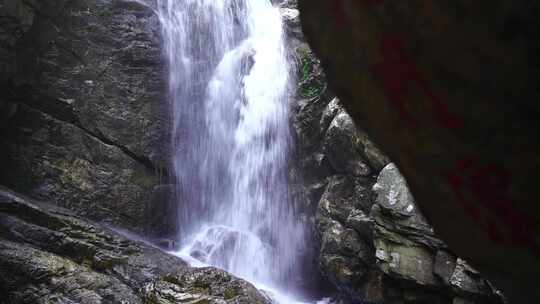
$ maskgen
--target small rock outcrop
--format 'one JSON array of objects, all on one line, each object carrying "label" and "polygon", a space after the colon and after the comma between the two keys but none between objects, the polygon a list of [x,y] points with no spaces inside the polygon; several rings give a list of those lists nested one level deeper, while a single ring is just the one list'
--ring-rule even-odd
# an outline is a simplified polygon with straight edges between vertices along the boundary
[{"label": "small rock outcrop", "polygon": [[142,241],[135,241],[106,227],[85,220],[62,208],[31,200],[4,187],[0,187],[0,292],[2,296],[0,303],[7,304],[38,303],[149,303],[171,304],[180,302],[221,304],[230,303],[248,303],[261,304],[270,303],[266,296],[259,293],[252,285],[225,272],[214,268],[190,268],[183,261],[156,248]]}]

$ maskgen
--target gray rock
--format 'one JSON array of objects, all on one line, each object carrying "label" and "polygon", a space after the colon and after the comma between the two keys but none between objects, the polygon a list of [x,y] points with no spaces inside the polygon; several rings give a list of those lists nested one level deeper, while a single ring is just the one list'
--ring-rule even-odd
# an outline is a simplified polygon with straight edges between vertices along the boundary
[{"label": "gray rock", "polygon": [[172,240],[178,235],[179,225],[178,221],[179,217],[178,211],[179,211],[178,205],[179,203],[174,197],[175,186],[171,184],[162,184],[154,187],[152,191],[151,196],[146,209],[147,222],[149,227],[155,227],[149,233],[151,237],[168,238]]},{"label": "gray rock", "polygon": [[476,304],[472,301],[471,301],[461,298],[454,298],[452,302],[452,304]]},{"label": "gray rock", "polygon": [[270,303],[268,297],[256,291],[251,284],[233,277],[225,272],[214,268],[204,268],[200,269],[193,269],[176,274],[166,276],[159,280],[147,284],[143,289],[143,297],[147,302],[163,304],[188,303],[230,304],[265,304]]},{"label": "gray rock", "polygon": [[337,114],[340,112],[344,111],[337,98],[335,98],[326,106],[321,115],[321,118],[319,122],[321,133],[326,133],[327,130]]},{"label": "gray rock", "polygon": [[372,187],[377,196],[376,201],[380,206],[397,214],[405,216],[411,216],[417,213],[413,197],[408,188],[405,180],[400,173],[395,164],[388,164],[380,173],[377,179],[377,183]]},{"label": "gray rock", "polygon": [[404,240],[401,244],[397,243],[399,236],[395,236],[391,239],[386,237],[378,231],[375,235],[376,258],[380,269],[389,276],[397,278],[401,280],[410,281],[422,286],[431,285],[438,285],[433,272],[434,262],[433,256],[429,250],[420,246],[415,246]]},{"label": "gray rock", "polygon": [[0,86],[0,118],[7,118],[0,123],[1,166],[0,183],[42,199],[53,201],[90,218],[142,231],[152,231],[143,214],[153,188],[166,173],[162,169],[167,159],[166,152],[168,118],[163,108],[166,104],[166,76],[161,47],[159,20],[150,8],[136,1],[124,0],[27,1],[5,0],[0,7]]},{"label": "gray rock", "polygon": [[449,253],[443,250],[438,250],[435,258],[434,273],[446,284],[450,284],[451,277],[456,267],[456,257]]},{"label": "gray rock", "polygon": [[[330,89],[335,91],[357,124],[367,132],[403,169],[420,207],[442,237],[451,243],[453,251],[467,259],[493,280],[516,303],[540,303],[540,291],[537,287],[540,270],[537,183],[536,175],[540,162],[539,120],[532,113],[538,114],[539,48],[538,38],[540,2],[507,0],[497,1],[463,1],[431,0],[426,2],[298,0],[302,26],[311,46],[323,62]],[[525,147],[514,154],[512,147]],[[465,201],[479,210],[465,206]],[[501,207],[493,201],[502,201]]]},{"label": "gray rock", "polygon": [[373,190],[376,195],[376,200],[378,207],[374,212],[381,212],[386,215],[375,216],[381,221],[385,221],[388,217],[391,221],[386,224],[394,226],[396,230],[401,230],[410,234],[417,234],[420,238],[431,239],[433,242],[442,243],[435,240],[433,230],[426,221],[418,209],[405,181],[398,169],[394,164],[389,164],[381,171],[373,188]]},{"label": "gray rock", "polygon": [[319,265],[322,273],[341,291],[354,299],[362,298],[365,303],[383,303],[395,301],[406,303],[449,303],[456,297],[478,303],[500,303],[501,299],[479,275],[450,253],[445,244],[439,240],[418,209],[404,179],[394,165],[390,164],[380,172],[376,184],[372,186],[368,179],[361,179],[350,176],[337,175],[329,177],[326,188],[320,199],[315,218],[317,237],[320,242]]},{"label": "gray rock", "polygon": [[323,274],[340,289],[344,291],[356,293],[355,289],[362,287],[361,281],[369,272],[369,264],[373,257],[370,230],[363,230],[370,227],[372,223],[361,210],[356,196],[354,179],[344,176],[333,176],[329,178],[327,187],[319,202],[315,219],[317,237],[320,241],[319,266]]},{"label": "gray rock", "polygon": [[357,128],[358,139],[361,144],[361,149],[365,158],[368,162],[372,169],[376,172],[381,171],[384,167],[390,163],[390,159],[382,152],[368,136],[363,130]]},{"label": "gray rock", "polygon": [[346,112],[342,111],[335,116],[327,130],[324,141],[324,146],[325,152],[334,169],[341,173],[347,173],[356,176],[368,176],[372,172],[362,155],[358,145],[359,139],[356,132],[356,128],[350,116]]},{"label": "gray rock", "polygon": [[455,288],[460,291],[464,291],[469,293],[478,294],[483,294],[491,292],[491,289],[487,282],[482,278],[480,276],[478,272],[471,267],[462,259],[458,258],[455,269],[450,279],[450,284]]},{"label": "gray rock", "polygon": [[369,259],[370,251],[369,244],[363,242],[354,230],[345,228],[338,221],[330,221],[322,232],[321,248],[319,258],[320,267],[326,277],[342,291],[353,291],[356,287],[360,286],[363,277],[367,275],[369,268],[364,262]]},{"label": "gray rock", "polygon": [[23,105],[17,121],[19,132],[15,141],[8,140],[4,142],[9,162],[3,164],[4,173],[9,172],[9,184],[14,185],[21,190],[30,189],[31,194],[42,199],[53,198],[57,204],[75,210],[78,214],[107,223],[129,227],[143,231],[146,225],[146,202],[150,202],[151,190],[158,179],[145,166],[128,155],[117,146],[108,144],[76,126],[59,120],[42,112]]},{"label": "gray rock", "polygon": [[[377,203],[373,207],[370,215],[375,223],[373,236],[378,268],[391,277],[398,280],[445,291],[450,290],[465,299],[479,302],[491,300],[495,303],[502,301],[489,287],[485,280],[462,260],[450,254],[445,244],[439,240],[416,206],[413,198],[408,189],[406,182],[395,165],[389,164],[381,172],[373,189],[376,194]],[[409,296],[415,298],[425,296],[425,292],[412,290]]]},{"label": "gray rock", "polygon": [[130,287],[126,285],[117,278],[92,270],[87,267],[48,252],[38,250],[31,246],[15,243],[2,239],[0,246],[0,260],[3,289],[3,303],[122,303],[122,301],[130,303],[143,303]]},{"label": "gray rock", "polygon": [[0,186],[0,284],[4,303],[174,303],[185,300],[197,300],[203,303],[269,303],[266,297],[260,293],[250,284],[220,270],[212,268],[196,269],[188,267],[185,262],[156,248],[141,240],[136,241],[110,229],[78,217],[68,210],[42,203],[36,202]]},{"label": "gray rock", "polygon": [[361,210],[359,209],[352,209],[349,213],[347,220],[345,222],[347,226],[352,228],[358,233],[366,239],[370,240],[373,236],[372,235],[373,227],[374,223],[372,219]]},{"label": "gray rock", "polygon": [[329,178],[326,189],[319,202],[318,209],[318,215],[325,218],[335,219],[345,223],[353,207],[353,202],[352,200],[354,192],[354,182],[351,178],[344,176],[333,176]]},{"label": "gray rock", "polygon": [[328,178],[326,188],[320,199],[318,204],[317,217],[321,219],[325,218],[329,218],[337,220],[343,223],[349,222],[358,224],[360,228],[366,220],[365,213],[371,209],[372,204],[371,197],[368,193],[369,185],[365,185],[365,181],[348,176],[339,175],[335,175]]},{"label": "gray rock", "polygon": [[[350,132],[350,136],[354,142],[353,144],[374,171],[377,172],[381,171],[390,161],[387,156],[383,154],[380,150],[369,138],[367,134],[357,127],[354,127],[354,132]],[[338,98],[334,98],[326,107],[322,113],[321,119],[319,124],[322,132],[325,133],[336,116],[341,113],[347,113],[341,104]],[[345,118],[346,126],[349,122],[350,117]]]}]

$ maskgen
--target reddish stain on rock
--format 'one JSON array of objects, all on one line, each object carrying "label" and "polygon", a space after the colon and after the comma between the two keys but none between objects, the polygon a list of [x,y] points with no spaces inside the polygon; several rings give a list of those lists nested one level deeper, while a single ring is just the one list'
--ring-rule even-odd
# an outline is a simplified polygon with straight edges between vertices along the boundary
[{"label": "reddish stain on rock", "polygon": [[330,0],[331,2],[331,10],[333,18],[335,23],[338,28],[342,28],[345,24],[348,17],[346,13],[343,0]]},{"label": "reddish stain on rock", "polygon": [[379,50],[383,60],[372,67],[374,73],[379,79],[389,99],[399,112],[400,116],[412,127],[418,127],[418,122],[413,116],[407,108],[410,90],[415,86],[425,95],[433,108],[435,121],[441,127],[449,129],[456,129],[463,126],[462,120],[452,113],[451,113],[446,104],[440,96],[436,95],[428,83],[421,74],[411,57],[406,54],[403,40],[399,35],[393,34],[383,34],[379,47]]},{"label": "reddish stain on rock", "polygon": [[[510,178],[508,173],[503,167],[492,165],[482,165],[469,159],[459,161],[455,167],[448,173],[444,174],[444,178],[453,190],[458,202],[463,209],[478,225],[482,226],[487,235],[494,243],[515,245],[526,247],[540,257],[540,248],[536,242],[534,232],[540,222],[532,219],[518,210],[509,195]],[[458,129],[464,126],[462,119],[450,111],[445,101],[435,93],[421,73],[411,57],[406,53],[404,39],[398,35],[387,33],[382,36],[379,46],[382,61],[372,66],[372,71],[380,81],[389,100],[410,127],[419,127],[419,122],[410,112],[407,106],[411,90],[416,87],[424,94],[432,108],[434,120],[438,127],[449,129]],[[345,26],[349,16],[344,5],[344,0],[330,0],[333,19],[338,28]],[[384,0],[355,0],[355,4],[371,7],[382,4]],[[474,204],[469,198],[474,198]]]},{"label": "reddish stain on rock", "polygon": [[383,0],[356,0],[355,3],[360,4],[367,6],[377,6],[382,4],[383,2]]},{"label": "reddish stain on rock", "polygon": [[[348,15],[344,4],[344,0],[328,0],[331,1],[331,10],[334,21],[337,27],[341,29],[346,24],[348,19]],[[356,7],[362,5],[367,7],[371,7],[376,6],[382,4],[382,0],[351,0]]]},{"label": "reddish stain on rock", "polygon": [[[540,248],[536,242],[534,232],[539,223],[515,208],[515,203],[509,196],[510,179],[509,174],[505,168],[494,165],[481,165],[469,159],[459,161],[453,170],[444,176],[453,190],[460,204],[463,208],[476,223],[482,226],[492,241],[498,243],[522,246],[528,248],[540,257]],[[478,205],[476,205],[467,199],[466,194],[470,195]],[[481,212],[481,207],[486,212]]]}]

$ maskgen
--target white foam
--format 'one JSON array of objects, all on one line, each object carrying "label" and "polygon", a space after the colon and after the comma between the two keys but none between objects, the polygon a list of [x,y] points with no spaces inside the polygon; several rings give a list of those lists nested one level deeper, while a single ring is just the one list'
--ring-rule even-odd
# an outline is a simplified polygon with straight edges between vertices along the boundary
[{"label": "white foam", "polygon": [[178,254],[194,265],[210,265],[222,268],[242,278],[266,288],[284,303],[297,303],[284,294],[291,293],[288,282],[302,271],[300,264],[302,250],[305,246],[305,229],[298,216],[293,213],[293,207],[288,190],[287,165],[292,143],[289,125],[289,91],[292,87],[291,68],[286,52],[283,25],[279,8],[272,6],[269,0],[157,0],[157,11],[163,26],[163,33],[169,66],[169,92],[173,124],[172,135],[174,172],[177,179],[176,192],[182,212],[178,217],[182,232],[183,248]]}]

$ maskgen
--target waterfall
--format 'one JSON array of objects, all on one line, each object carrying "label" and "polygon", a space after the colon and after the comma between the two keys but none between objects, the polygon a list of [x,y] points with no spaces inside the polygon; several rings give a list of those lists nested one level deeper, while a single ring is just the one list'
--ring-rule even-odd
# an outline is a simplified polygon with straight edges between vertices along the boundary
[{"label": "waterfall", "polygon": [[158,0],[158,12],[161,20],[169,66],[169,86],[170,104],[173,124],[172,137],[174,173],[176,180],[176,200],[179,205],[180,236],[183,247],[179,254],[195,263],[223,268],[238,276],[255,283],[286,291],[301,274],[300,259],[305,243],[304,226],[294,213],[288,187],[288,164],[291,147],[291,136],[289,128],[289,92],[293,92],[292,64],[288,61],[281,17],[278,9],[267,0]]}]

